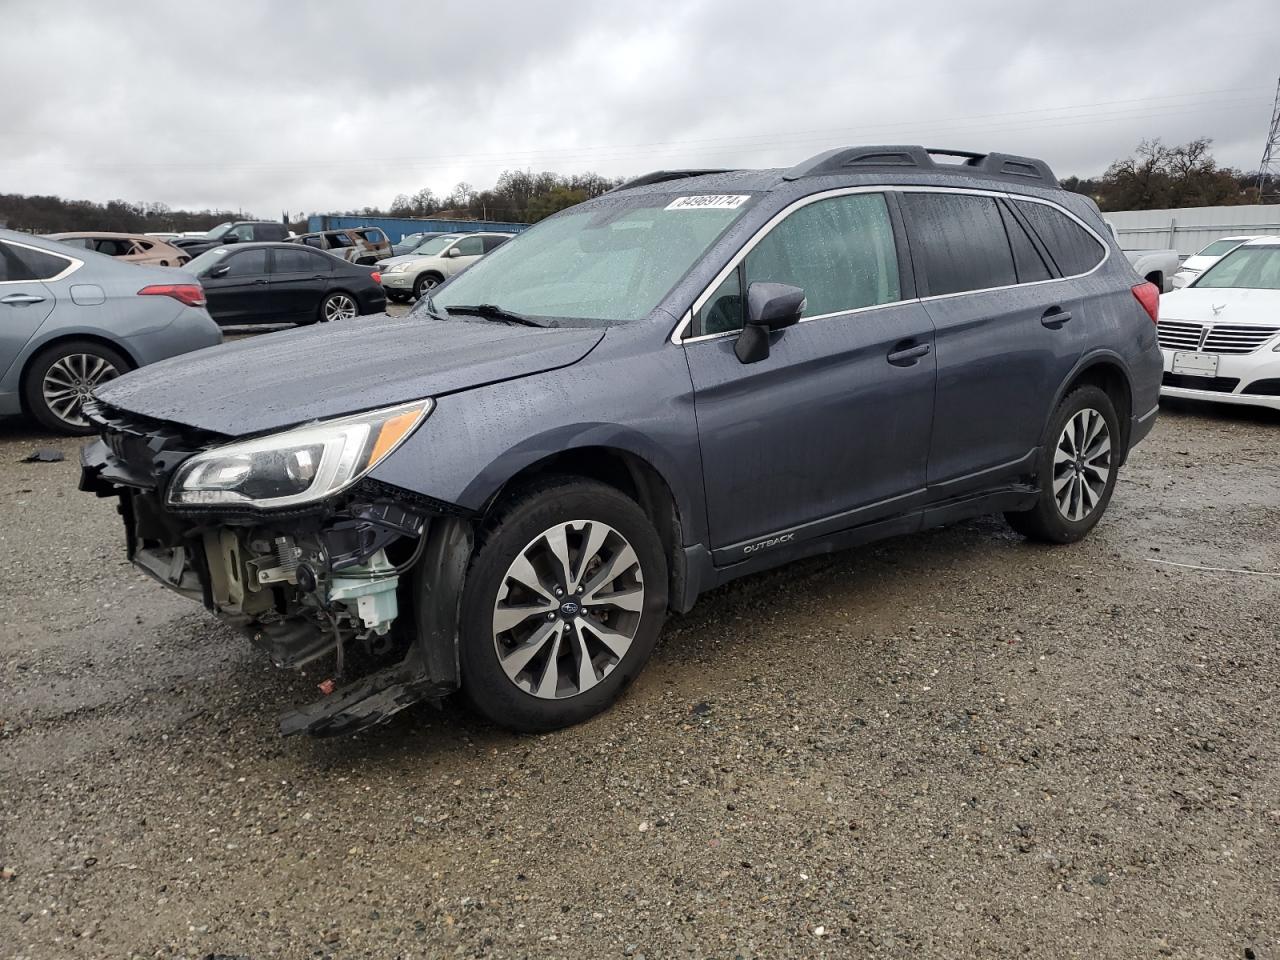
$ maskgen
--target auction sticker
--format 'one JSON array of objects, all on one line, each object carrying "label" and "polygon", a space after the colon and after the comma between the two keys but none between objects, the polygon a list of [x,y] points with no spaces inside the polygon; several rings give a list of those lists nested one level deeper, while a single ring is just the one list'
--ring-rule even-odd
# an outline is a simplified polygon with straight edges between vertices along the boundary
[{"label": "auction sticker", "polygon": [[674,200],[666,206],[665,210],[712,209],[736,209],[751,198],[747,195],[697,195],[680,197]]}]

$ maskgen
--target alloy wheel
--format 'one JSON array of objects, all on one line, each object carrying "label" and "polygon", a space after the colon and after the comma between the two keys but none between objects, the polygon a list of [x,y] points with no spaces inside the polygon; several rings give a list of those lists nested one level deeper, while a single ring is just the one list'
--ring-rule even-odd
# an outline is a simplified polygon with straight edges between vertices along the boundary
[{"label": "alloy wheel", "polygon": [[1105,417],[1094,408],[1085,408],[1074,414],[1066,424],[1055,448],[1053,467],[1053,497],[1062,516],[1075,523],[1083,520],[1096,509],[1106,490],[1112,470],[1112,447],[1110,433]]},{"label": "alloy wheel", "polygon": [[334,294],[326,300],[324,306],[324,320],[329,321],[352,319],[358,314],[354,298],[344,294]]},{"label": "alloy wheel", "polygon": [[86,427],[87,421],[82,414],[82,403],[89,399],[95,387],[119,376],[120,372],[113,363],[95,354],[75,353],[61,357],[52,364],[45,373],[42,382],[42,391],[45,402],[54,415],[71,426]]},{"label": "alloy wheel", "polygon": [[500,584],[493,614],[493,638],[500,665],[512,683],[529,694],[544,699],[564,699],[588,691],[607,677],[623,660],[636,637],[645,605],[645,589],[639,558],[628,540],[614,528],[598,521],[576,520],[557,524],[535,537],[512,561]]}]

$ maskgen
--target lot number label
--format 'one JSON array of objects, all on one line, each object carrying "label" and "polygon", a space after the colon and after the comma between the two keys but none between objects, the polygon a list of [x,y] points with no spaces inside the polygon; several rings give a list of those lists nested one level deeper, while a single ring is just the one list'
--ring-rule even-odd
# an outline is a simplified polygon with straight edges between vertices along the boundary
[{"label": "lot number label", "polygon": [[667,205],[666,210],[711,209],[735,209],[750,199],[748,195],[696,195],[677,198]]}]

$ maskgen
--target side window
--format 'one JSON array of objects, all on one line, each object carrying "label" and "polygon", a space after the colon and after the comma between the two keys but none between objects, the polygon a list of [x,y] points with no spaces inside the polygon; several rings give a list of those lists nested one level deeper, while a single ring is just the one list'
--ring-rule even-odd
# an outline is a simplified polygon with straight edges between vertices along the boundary
[{"label": "side window", "polygon": [[254,240],[254,233],[252,224],[242,224],[235,227],[229,231],[228,235],[236,237],[241,242],[248,242]]},{"label": "side window", "polygon": [[458,256],[480,256],[485,252],[483,246],[483,238],[476,236],[463,238],[454,245]]},{"label": "side window", "polygon": [[804,289],[806,297],[805,316],[818,316],[896,301],[900,296],[896,249],[885,199],[881,194],[855,194],[811,203],[799,209],[782,221],[750,251],[745,260],[745,280],[748,290],[751,283],[760,281],[788,283]]},{"label": "side window", "polygon": [[303,244],[318,249],[323,249],[324,244],[322,238],[317,236],[310,236],[302,238]]},{"label": "side window", "polygon": [[71,261],[47,252],[0,242],[0,282],[47,280],[56,276],[68,268]]},{"label": "side window", "polygon": [[83,249],[93,249],[93,240],[90,238],[78,237],[80,238],[69,238],[58,241],[60,242],[75,247]]},{"label": "side window", "polygon": [[284,241],[287,237],[287,231],[283,224],[265,223],[255,225],[254,231],[255,239],[267,241]]},{"label": "side window", "polygon": [[1101,262],[1105,255],[1105,248],[1076,222],[1059,210],[1047,204],[1017,200],[1017,209],[1025,216],[1064,276],[1073,276],[1089,272]]},{"label": "side window", "polygon": [[229,269],[225,277],[255,276],[265,274],[267,269],[267,252],[264,248],[240,252],[228,258],[227,264]]},{"label": "side window", "polygon": [[994,197],[950,193],[904,192],[901,197],[910,227],[912,256],[931,296],[1014,285],[1018,282],[1013,255],[998,205]]},{"label": "side window", "polygon": [[1019,220],[1002,202],[1000,208],[1009,242],[1013,252],[1018,282],[1027,283],[1050,279],[1051,274],[1041,255]]},{"label": "side window", "polygon": [[510,238],[505,236],[491,236],[483,238],[483,248],[485,253],[490,252],[505,243]]},{"label": "side window", "polygon": [[350,236],[344,232],[335,232],[325,235],[330,249],[340,249],[353,246],[353,242]]},{"label": "side window", "polygon": [[275,248],[273,252],[273,273],[283,274],[288,273],[317,273],[322,265],[317,257],[306,249],[289,249]]}]

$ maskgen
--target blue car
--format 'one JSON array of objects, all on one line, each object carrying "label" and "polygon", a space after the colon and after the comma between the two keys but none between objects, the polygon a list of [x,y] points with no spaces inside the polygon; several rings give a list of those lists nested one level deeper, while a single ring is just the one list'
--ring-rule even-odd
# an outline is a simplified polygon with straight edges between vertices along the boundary
[{"label": "blue car", "polygon": [[175,269],[131,264],[74,246],[0,229],[0,415],[26,413],[50,431],[84,435],[93,432],[82,411],[82,403],[95,388],[137,367],[221,342],[221,332],[206,311],[203,291],[195,277]]},{"label": "blue car", "polygon": [[160,364],[97,389],[90,416],[103,436],[84,450],[82,488],[120,500],[130,558],[163,584],[203,604],[283,665],[330,672],[326,698],[285,715],[283,730],[330,734],[381,722],[412,702],[461,691],[484,716],[520,731],[548,730],[581,721],[611,704],[647,661],[668,611],[688,611],[704,590],[795,559],[993,512],[1024,536],[1061,545],[1082,539],[1104,515],[1128,452],[1154,425],[1162,367],[1156,324],[1159,290],[1136,275],[1089,198],[1062,190],[1048,166],[1033,158],[886,146],[832,150],[785,170],[660,171],[542,221],[422,297],[406,317],[308,328]]}]

